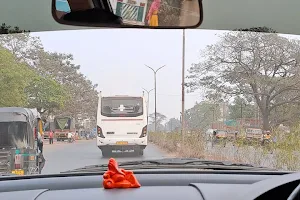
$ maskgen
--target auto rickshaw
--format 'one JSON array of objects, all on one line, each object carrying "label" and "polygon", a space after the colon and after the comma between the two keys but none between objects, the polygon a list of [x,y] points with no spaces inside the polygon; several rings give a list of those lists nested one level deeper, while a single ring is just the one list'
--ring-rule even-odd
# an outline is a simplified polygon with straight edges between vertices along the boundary
[{"label": "auto rickshaw", "polygon": [[225,130],[215,130],[213,131],[212,146],[214,146],[214,144],[222,144],[225,148],[226,144],[227,136],[227,131]]},{"label": "auto rickshaw", "polygon": [[[18,175],[26,175],[37,174],[41,173],[40,164],[42,154],[38,149],[38,141],[37,137],[38,133],[43,134],[43,124],[40,115],[36,109],[32,109],[16,107],[8,107],[4,108],[0,108],[0,174],[5,175],[9,175],[13,174]],[[42,159],[44,162],[46,161]]]}]

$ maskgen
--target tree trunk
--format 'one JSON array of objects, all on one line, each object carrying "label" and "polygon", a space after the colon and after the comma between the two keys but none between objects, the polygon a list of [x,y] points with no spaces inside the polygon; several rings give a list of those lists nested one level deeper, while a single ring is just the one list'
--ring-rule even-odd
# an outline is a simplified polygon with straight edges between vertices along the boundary
[{"label": "tree trunk", "polygon": [[267,112],[263,112],[262,114],[263,126],[263,130],[270,130],[269,115],[269,113]]}]

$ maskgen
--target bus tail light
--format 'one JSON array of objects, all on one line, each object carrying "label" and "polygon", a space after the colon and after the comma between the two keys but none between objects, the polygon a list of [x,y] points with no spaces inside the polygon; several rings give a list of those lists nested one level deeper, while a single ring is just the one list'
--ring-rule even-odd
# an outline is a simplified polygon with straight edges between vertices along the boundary
[{"label": "bus tail light", "polygon": [[105,136],[103,134],[101,127],[97,126],[97,133],[98,137],[105,138]]},{"label": "bus tail light", "polygon": [[141,138],[146,136],[147,134],[147,125],[144,127],[143,127],[141,136],[139,137]]}]

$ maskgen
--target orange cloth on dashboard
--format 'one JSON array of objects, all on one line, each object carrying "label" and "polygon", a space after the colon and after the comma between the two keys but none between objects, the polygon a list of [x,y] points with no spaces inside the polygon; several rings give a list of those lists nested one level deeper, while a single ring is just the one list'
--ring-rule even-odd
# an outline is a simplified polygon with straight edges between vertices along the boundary
[{"label": "orange cloth on dashboard", "polygon": [[112,158],[111,157],[108,164],[108,168],[107,172],[104,173],[103,178],[103,186],[105,189],[122,188],[138,188],[141,186],[140,184],[134,175],[132,171],[129,171],[119,168],[116,160]]}]

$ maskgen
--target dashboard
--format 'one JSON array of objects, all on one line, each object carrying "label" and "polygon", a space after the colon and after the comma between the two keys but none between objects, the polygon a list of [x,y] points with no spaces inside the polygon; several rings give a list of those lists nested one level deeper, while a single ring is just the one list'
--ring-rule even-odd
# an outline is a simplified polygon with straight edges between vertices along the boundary
[{"label": "dashboard", "polygon": [[174,200],[213,200],[228,199],[232,200],[237,199],[287,199],[300,182],[300,173],[274,172],[247,171],[219,171],[179,170],[135,170],[134,173],[141,184],[141,188],[135,189],[117,189],[105,190],[102,186],[102,173],[84,173],[48,175],[39,175],[23,177],[0,177],[0,199],[11,200],[21,199],[24,200],[55,200],[53,199],[75,200],[90,199],[88,200],[111,199],[122,200],[126,199],[135,200],[171,199]]}]

